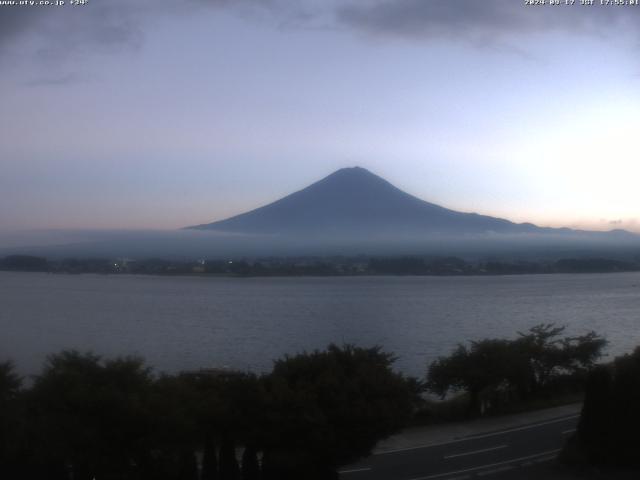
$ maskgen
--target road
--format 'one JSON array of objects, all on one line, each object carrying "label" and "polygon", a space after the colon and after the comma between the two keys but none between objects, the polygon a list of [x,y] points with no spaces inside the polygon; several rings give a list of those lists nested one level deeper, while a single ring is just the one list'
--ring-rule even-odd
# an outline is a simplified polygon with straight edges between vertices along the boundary
[{"label": "road", "polygon": [[540,422],[492,432],[480,434],[441,443],[390,450],[373,455],[340,471],[340,479],[347,480],[463,480],[495,476],[502,478],[519,478],[518,469],[529,468],[555,459],[569,435],[575,431],[579,415],[569,415]]}]

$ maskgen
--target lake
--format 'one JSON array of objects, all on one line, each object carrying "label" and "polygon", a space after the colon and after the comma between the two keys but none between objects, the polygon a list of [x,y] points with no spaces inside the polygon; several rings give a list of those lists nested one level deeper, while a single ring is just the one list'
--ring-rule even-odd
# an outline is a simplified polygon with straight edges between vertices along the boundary
[{"label": "lake", "polygon": [[512,337],[538,323],[549,322],[567,326],[567,333],[580,334],[592,329],[607,336],[610,355],[627,352],[640,343],[640,273],[466,277],[221,278],[112,275],[78,275],[0,272],[0,359],[12,358],[22,374],[36,373],[49,353],[72,348],[108,356],[140,354],[157,370],[174,371],[204,367],[228,367],[259,372],[271,369],[272,360],[285,354],[324,348],[330,343],[352,343],[362,346],[380,345],[398,356],[396,368],[409,374],[422,375],[428,362],[448,352],[459,342],[490,337]]}]

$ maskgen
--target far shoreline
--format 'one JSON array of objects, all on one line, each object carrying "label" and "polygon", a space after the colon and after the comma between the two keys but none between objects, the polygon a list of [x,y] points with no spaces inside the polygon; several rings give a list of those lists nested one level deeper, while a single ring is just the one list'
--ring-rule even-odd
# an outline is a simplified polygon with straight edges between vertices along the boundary
[{"label": "far shoreline", "polygon": [[137,277],[182,278],[225,279],[262,279],[303,278],[314,279],[357,278],[369,279],[374,278],[446,278],[521,277],[534,276],[538,277],[549,276],[573,276],[638,274],[640,271],[596,272],[544,272],[491,274],[460,274],[456,275],[450,274],[344,274],[322,275],[255,275],[221,274],[183,273],[145,273],[123,272],[80,272],[50,271],[6,270],[0,270],[0,274],[9,273],[32,274],[46,274],[54,276],[86,276],[109,277],[124,277],[128,278]]}]

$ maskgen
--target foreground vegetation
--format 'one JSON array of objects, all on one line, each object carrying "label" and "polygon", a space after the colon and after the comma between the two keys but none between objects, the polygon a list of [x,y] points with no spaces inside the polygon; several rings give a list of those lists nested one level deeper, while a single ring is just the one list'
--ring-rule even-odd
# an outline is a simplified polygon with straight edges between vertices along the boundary
[{"label": "foreground vegetation", "polygon": [[[272,373],[260,377],[247,373],[207,371],[154,376],[142,360],[135,358],[103,360],[93,355],[69,351],[51,356],[31,386],[25,388],[9,363],[0,366],[0,478],[41,479],[204,479],[312,479],[337,478],[336,467],[368,454],[377,441],[395,432],[407,423],[419,400],[417,383],[391,370],[393,358],[378,348],[367,349],[331,346],[325,351],[288,357],[275,362]],[[237,448],[242,450],[241,463],[236,458]]]},{"label": "foreground vegetation", "polygon": [[[549,324],[536,326],[512,340],[488,339],[459,346],[449,355],[429,364],[424,382],[392,371],[394,356],[379,349],[330,345],[326,350],[287,356],[275,362],[271,372],[260,376],[249,373],[213,370],[156,375],[140,358],[103,359],[92,354],[66,351],[50,356],[39,375],[26,385],[9,362],[0,364],[0,478],[40,479],[239,480],[336,479],[336,468],[369,454],[377,442],[419,418],[438,421],[437,408],[421,394],[426,392],[450,397],[465,408],[458,411],[468,418],[510,406],[578,391],[592,370],[590,392],[603,370],[595,367],[606,342],[594,332],[575,337],[562,336],[565,329]],[[629,378],[621,377],[621,389],[626,388]]]},{"label": "foreground vegetation", "polygon": [[595,466],[601,468],[640,468],[640,439],[637,434],[640,430],[640,346],[632,353],[618,357],[610,364],[600,366],[592,370],[588,378],[583,409],[576,434],[568,443],[563,453],[563,459],[568,463],[580,466]]},{"label": "foreground vegetation", "polygon": [[467,412],[469,416],[476,416],[489,410],[502,409],[506,406],[530,402],[544,397],[549,398],[581,391],[588,373],[602,355],[607,342],[593,331],[581,336],[562,336],[566,328],[548,324],[542,324],[533,327],[513,340],[499,339],[489,339],[471,342],[469,346],[460,344],[450,356],[439,358],[428,367],[426,389],[444,398],[448,393],[462,391],[467,393]]}]

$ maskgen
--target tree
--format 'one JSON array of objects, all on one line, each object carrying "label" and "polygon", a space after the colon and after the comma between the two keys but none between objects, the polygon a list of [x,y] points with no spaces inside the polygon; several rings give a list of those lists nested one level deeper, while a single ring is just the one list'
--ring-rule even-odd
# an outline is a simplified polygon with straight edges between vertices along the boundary
[{"label": "tree", "polygon": [[449,392],[464,391],[469,394],[469,414],[474,415],[483,413],[483,398],[501,398],[504,402],[514,397],[524,399],[545,389],[550,392],[554,387],[553,381],[569,378],[583,378],[601,356],[607,342],[593,331],[581,336],[559,338],[566,327],[557,327],[553,324],[541,324],[533,327],[526,333],[520,333],[516,340],[490,339],[470,342],[470,346],[460,345],[448,356],[439,358],[428,367],[427,378],[427,386],[428,390],[444,398]]},{"label": "tree", "polygon": [[220,449],[220,461],[219,468],[221,480],[240,480],[240,468],[235,453],[235,443],[231,437],[227,437],[222,441]]},{"label": "tree", "polygon": [[540,324],[533,327],[526,333],[518,332],[520,338],[515,342],[517,347],[524,352],[528,359],[530,370],[530,374],[529,378],[531,391],[535,391],[546,384],[556,368],[561,367],[566,362],[566,358],[560,346],[561,341],[557,338],[565,329],[565,327],[557,327],[552,323],[547,324]]},{"label": "tree", "polygon": [[608,342],[592,330],[585,335],[573,337],[567,337],[561,340],[561,344],[564,357],[562,367],[571,373],[583,373],[593,368],[598,360],[602,357],[602,353]]},{"label": "tree", "polygon": [[589,375],[586,382],[585,395],[581,416],[577,430],[577,435],[581,442],[581,447],[592,462],[600,465],[607,460],[603,447],[610,444],[611,424],[611,395],[612,373],[611,368],[603,366],[593,370]]},{"label": "tree", "polygon": [[45,258],[26,255],[11,255],[4,258],[0,263],[0,269],[16,271],[47,271],[49,267],[47,260]]},{"label": "tree", "polygon": [[189,410],[197,426],[194,436],[196,443],[204,447],[203,470],[203,478],[214,479],[234,480],[240,477],[240,469],[235,455],[236,445],[255,445],[262,434],[264,413],[264,395],[262,384],[255,375],[243,372],[219,370],[210,370],[180,374],[181,381],[187,383],[195,396],[195,403],[190,405]]},{"label": "tree", "polygon": [[10,361],[0,362],[0,405],[5,405],[16,398],[20,390],[22,383],[22,379],[15,372],[14,364]]},{"label": "tree", "polygon": [[212,438],[212,434],[205,438],[203,449],[202,469],[201,480],[219,480],[218,469],[218,463],[216,450],[216,446]]},{"label": "tree", "polygon": [[465,391],[469,393],[469,414],[474,415],[482,413],[482,406],[481,395],[489,391],[495,391],[509,385],[520,386],[520,380],[526,367],[526,359],[515,349],[510,341],[497,339],[489,339],[471,343],[470,348],[460,344],[449,357],[441,357],[429,366],[427,377],[427,387],[430,391],[439,395],[443,398],[451,391]]},{"label": "tree", "polygon": [[631,353],[616,358],[612,365],[595,369],[589,374],[584,404],[574,443],[589,463],[600,466],[625,467],[640,468],[640,458],[637,454],[640,450],[640,411],[638,407],[640,403],[640,346]]},{"label": "tree", "polygon": [[257,456],[257,450],[254,446],[250,445],[245,447],[242,457],[242,480],[260,480],[260,467]]},{"label": "tree", "polygon": [[516,347],[526,354],[529,360],[530,371],[530,390],[534,392],[547,386],[552,378],[557,375],[584,373],[594,366],[596,361],[602,356],[602,351],[608,342],[593,331],[581,336],[559,338],[567,327],[556,327],[553,323],[536,325],[526,333],[519,333],[520,338],[514,342]]},{"label": "tree", "polygon": [[73,351],[67,351],[49,357],[42,374],[37,377],[29,394],[31,421],[36,427],[35,431],[36,451],[40,456],[38,464],[70,465],[75,479],[82,480],[109,474],[127,475],[133,466],[143,464],[146,456],[151,420],[148,415],[147,398],[151,381],[150,371],[139,358],[126,358],[103,362],[99,357],[89,353],[83,354]]},{"label": "tree", "polygon": [[611,385],[611,400],[610,409],[612,416],[609,429],[611,441],[608,446],[615,448],[611,453],[609,460],[612,464],[629,466],[640,467],[640,413],[640,347],[637,347],[632,354],[623,355],[615,359],[613,371],[613,381]]},{"label": "tree", "polygon": [[418,383],[391,370],[395,358],[377,347],[367,349],[346,345],[342,348],[331,344],[327,350],[288,356],[275,362],[273,372],[265,380],[268,399],[266,436],[262,439],[264,478],[334,478],[336,467],[368,454],[379,440],[397,431],[407,423],[418,401]]},{"label": "tree", "polygon": [[21,469],[19,458],[21,452],[21,434],[23,417],[19,402],[21,393],[22,379],[15,373],[14,364],[8,361],[0,363],[0,477],[5,478],[18,477]]}]

